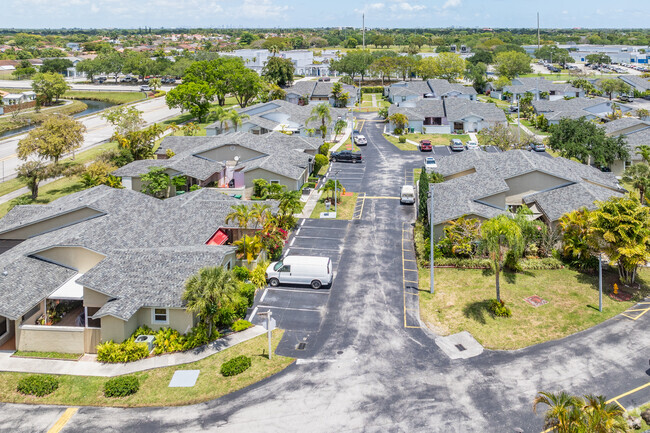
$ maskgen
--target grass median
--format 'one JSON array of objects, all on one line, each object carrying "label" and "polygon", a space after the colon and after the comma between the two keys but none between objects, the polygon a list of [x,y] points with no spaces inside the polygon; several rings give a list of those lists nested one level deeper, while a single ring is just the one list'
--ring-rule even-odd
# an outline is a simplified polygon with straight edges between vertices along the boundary
[{"label": "grass median", "polygon": [[47,352],[25,351],[15,351],[12,356],[17,357],[31,358],[48,359],[71,360],[77,360],[81,358],[82,354],[63,353],[57,352]]},{"label": "grass median", "polygon": [[[348,220],[352,219],[358,193],[347,193],[350,195],[342,195],[340,201],[337,205],[337,219]],[[332,205],[328,211],[325,205],[325,196],[332,194],[327,192],[319,200],[311,214],[310,218],[319,219],[322,212],[334,212],[334,206]]]},{"label": "grass median", "polygon": [[[51,394],[43,397],[26,396],[16,391],[18,381],[28,374],[22,373],[0,373],[0,401],[14,403],[50,404],[73,406],[106,406],[127,407],[188,405],[215,399],[253,384],[281,371],[295,360],[274,354],[269,361],[267,336],[264,334],[199,361],[178,366],[159,368],[133,374],[139,379],[140,389],[135,395],[119,398],[108,398],[103,396],[103,385],[110,378],[81,376],[58,376],[60,383],[58,389]],[[240,355],[245,355],[252,359],[251,367],[239,375],[224,378],[220,373],[221,365],[226,361]],[[195,386],[187,388],[168,388],[169,383],[176,370],[197,370],[201,371]],[[283,334],[282,330],[274,330],[272,342],[274,351]]]},{"label": "grass median", "polygon": [[[614,300],[605,294],[603,298],[603,313],[598,312],[598,277],[569,269],[530,271],[514,274],[501,274],[501,297],[512,310],[511,318],[493,317],[487,308],[488,300],[495,298],[495,277],[492,271],[461,269],[435,268],[435,295],[429,293],[429,269],[421,269],[419,273],[420,301],[420,316],[424,322],[438,332],[446,335],[468,330],[481,344],[490,349],[517,349],[551,340],[555,340],[589,328],[614,316],[634,305],[636,301],[621,302]],[[642,293],[650,294],[650,270],[641,269],[638,276]],[[618,277],[615,272],[608,272],[604,274],[603,292],[609,292]],[[536,295],[549,303],[534,308],[524,298]]]},{"label": "grass median", "polygon": [[63,98],[74,99],[83,99],[107,102],[118,105],[133,102],[140,100],[146,99],[144,92],[133,91],[133,92],[96,91],[80,91],[72,90],[66,92],[63,96]]}]

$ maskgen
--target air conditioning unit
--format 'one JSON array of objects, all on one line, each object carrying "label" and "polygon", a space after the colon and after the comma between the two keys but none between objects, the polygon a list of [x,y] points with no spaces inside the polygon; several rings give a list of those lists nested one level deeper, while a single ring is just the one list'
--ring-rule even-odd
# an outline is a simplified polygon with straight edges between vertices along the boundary
[{"label": "air conditioning unit", "polygon": [[150,353],[153,349],[155,337],[156,336],[150,335],[140,335],[135,339],[135,343],[146,343]]}]

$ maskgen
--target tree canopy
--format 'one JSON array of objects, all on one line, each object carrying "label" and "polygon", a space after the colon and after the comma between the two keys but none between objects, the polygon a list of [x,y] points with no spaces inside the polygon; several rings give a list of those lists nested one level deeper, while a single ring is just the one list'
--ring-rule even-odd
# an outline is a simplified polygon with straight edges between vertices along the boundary
[{"label": "tree canopy", "polygon": [[42,158],[53,160],[56,163],[65,154],[80,148],[84,140],[83,133],[86,132],[86,127],[81,123],[68,116],[62,115],[52,115],[47,117],[39,127],[30,131],[26,137],[19,141],[17,151],[19,158],[25,160],[34,153]]},{"label": "tree canopy", "polygon": [[291,59],[286,59],[279,57],[272,57],[267,62],[262,71],[262,75],[268,82],[283,87],[293,84],[294,66]]},{"label": "tree canopy", "polygon": [[496,55],[496,70],[499,75],[504,76],[510,79],[514,78],[518,75],[532,72],[532,69],[530,65],[530,57],[524,53],[512,51],[505,51],[507,52],[502,52]]}]

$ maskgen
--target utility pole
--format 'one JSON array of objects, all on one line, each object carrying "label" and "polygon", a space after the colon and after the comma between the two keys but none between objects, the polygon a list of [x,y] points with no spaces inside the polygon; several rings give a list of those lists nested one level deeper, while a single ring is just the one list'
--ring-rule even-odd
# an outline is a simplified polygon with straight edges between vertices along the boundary
[{"label": "utility pole", "polygon": [[434,195],[433,188],[429,184],[429,188],[430,202],[429,210],[430,240],[430,293],[433,294],[434,292],[434,227],[433,221],[434,211],[433,204]]},{"label": "utility pole", "polygon": [[599,253],[599,304],[599,312],[602,312],[602,253]]},{"label": "utility pole", "polygon": [[539,16],[539,12],[537,12],[537,27],[538,45],[538,51],[540,48],[540,33]]},{"label": "utility pole", "polygon": [[362,46],[365,51],[365,14],[366,13],[362,14]]}]

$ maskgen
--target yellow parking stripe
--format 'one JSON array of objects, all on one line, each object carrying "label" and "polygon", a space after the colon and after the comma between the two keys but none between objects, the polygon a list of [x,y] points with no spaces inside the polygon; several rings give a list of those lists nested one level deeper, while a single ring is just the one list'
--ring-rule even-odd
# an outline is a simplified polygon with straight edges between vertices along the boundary
[{"label": "yellow parking stripe", "polygon": [[78,408],[68,408],[48,431],[48,433],[59,433],[74,415],[78,410]]}]

